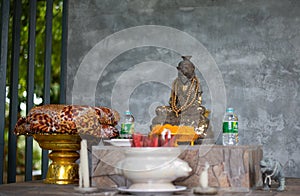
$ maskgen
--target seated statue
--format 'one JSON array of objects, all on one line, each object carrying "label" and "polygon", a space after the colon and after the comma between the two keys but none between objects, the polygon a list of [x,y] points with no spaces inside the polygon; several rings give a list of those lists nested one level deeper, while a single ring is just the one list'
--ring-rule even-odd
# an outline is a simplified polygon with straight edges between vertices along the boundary
[{"label": "seated statue", "polygon": [[178,72],[178,77],[173,81],[171,93],[169,101],[169,106],[160,106],[156,108],[156,117],[152,121],[152,126],[157,125],[170,124],[176,126],[190,126],[194,127],[196,132],[200,138],[204,138],[209,125],[209,121],[207,117],[208,112],[205,107],[201,105],[202,103],[202,93],[199,81],[195,74],[195,68],[194,64],[190,60],[191,56],[182,56],[183,60],[179,63],[177,68]]}]

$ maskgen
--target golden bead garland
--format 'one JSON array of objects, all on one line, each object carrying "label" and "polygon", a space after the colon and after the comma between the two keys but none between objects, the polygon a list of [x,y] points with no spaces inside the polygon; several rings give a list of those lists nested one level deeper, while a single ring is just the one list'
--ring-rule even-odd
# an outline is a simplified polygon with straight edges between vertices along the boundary
[{"label": "golden bead garland", "polygon": [[[178,91],[177,81],[173,83],[173,87],[174,91],[172,94],[171,99],[171,107],[174,112],[175,112],[176,116],[177,117],[178,117],[180,112],[185,110],[187,109],[193,104],[197,97],[199,85],[199,82],[196,76],[194,76],[191,81],[191,83],[189,87],[188,94],[186,95],[188,95],[184,104],[179,108],[177,108],[176,103],[177,99],[177,95]],[[194,84],[196,81],[195,88],[195,93],[193,98],[189,103],[193,89]]]}]

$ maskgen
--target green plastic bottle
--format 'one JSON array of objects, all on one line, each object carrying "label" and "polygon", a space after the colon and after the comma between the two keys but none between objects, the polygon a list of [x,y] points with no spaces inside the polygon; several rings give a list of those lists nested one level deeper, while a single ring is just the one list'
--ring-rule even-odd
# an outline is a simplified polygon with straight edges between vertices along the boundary
[{"label": "green plastic bottle", "polygon": [[238,145],[239,140],[238,133],[238,116],[234,113],[234,109],[232,108],[227,108],[226,112],[224,116],[223,123],[223,145],[227,146],[231,146]]},{"label": "green plastic bottle", "polygon": [[131,112],[127,110],[125,113],[124,117],[124,121],[121,125],[120,137],[124,139],[131,139],[132,137],[133,132],[134,134],[134,118]]}]

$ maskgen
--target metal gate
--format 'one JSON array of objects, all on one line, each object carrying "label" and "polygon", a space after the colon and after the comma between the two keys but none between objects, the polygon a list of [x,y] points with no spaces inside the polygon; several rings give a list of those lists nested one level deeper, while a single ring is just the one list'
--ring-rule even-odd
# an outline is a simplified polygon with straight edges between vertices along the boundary
[{"label": "metal gate", "polygon": [[[62,7],[61,32],[60,69],[59,92],[59,103],[65,103],[66,76],[67,31],[68,0],[1,0],[1,15],[0,22],[1,28],[0,37],[1,35],[0,44],[0,99],[0,184],[16,182],[17,166],[17,138],[12,132],[18,119],[20,107],[18,91],[20,87],[19,78],[20,66],[25,66],[20,64],[20,49],[25,47],[27,51],[26,62],[27,69],[26,86],[26,112],[36,105],[34,104],[35,88],[35,73],[37,69],[35,65],[35,59],[39,51],[36,51],[36,45],[41,44],[44,49],[43,56],[44,61],[43,68],[43,90],[42,94],[43,99],[42,104],[49,104],[53,102],[50,100],[51,70],[53,66],[51,57],[53,52],[52,50],[53,42],[53,6],[59,3]],[[25,146],[25,181],[31,181],[33,178],[32,171],[33,166],[32,162],[33,154],[33,137],[26,137]],[[43,43],[36,43],[36,35],[37,23],[37,9],[40,2],[43,2],[45,10],[44,39]],[[28,22],[27,37],[28,40],[25,45],[20,39],[21,27],[24,22],[22,15],[25,11],[28,15]],[[46,176],[48,165],[48,151],[42,149],[41,173],[43,180]],[[7,169],[7,178],[5,179],[4,175]],[[8,166],[4,170],[4,165]],[[9,96],[9,102],[7,101]]]}]

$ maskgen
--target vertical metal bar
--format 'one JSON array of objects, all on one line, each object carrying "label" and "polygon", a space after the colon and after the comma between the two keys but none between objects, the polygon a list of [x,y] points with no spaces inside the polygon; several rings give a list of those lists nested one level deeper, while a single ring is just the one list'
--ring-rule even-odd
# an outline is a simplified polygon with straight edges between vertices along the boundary
[{"label": "vertical metal bar", "polygon": [[14,3],[13,30],[12,28],[12,49],[11,53],[12,53],[11,63],[10,88],[10,96],[11,94],[10,101],[9,120],[10,120],[9,124],[8,145],[8,171],[7,182],[10,183],[16,182],[16,153],[17,147],[16,143],[17,143],[16,137],[12,132],[17,121],[18,115],[18,98],[19,68],[20,46],[20,40],[21,18],[21,12],[22,7],[21,0],[15,0]]},{"label": "vertical metal bar", "polygon": [[[34,81],[35,67],[34,69],[35,61],[35,41],[36,33],[35,35],[36,27],[36,0],[30,0],[29,5],[29,17],[30,15],[29,24],[29,31],[28,44],[29,42],[28,51],[28,59],[27,80],[27,104],[26,102],[27,108],[27,112],[33,107],[34,89]],[[26,137],[25,156],[25,181],[31,181],[32,179],[32,168],[33,162],[32,164],[33,152],[33,138],[31,137]]]},{"label": "vertical metal bar", "polygon": [[66,85],[67,61],[67,43],[68,35],[67,37],[68,31],[67,27],[68,23],[68,0],[64,0],[63,3],[62,22],[62,39],[61,44],[62,42],[61,49],[61,62],[60,81],[60,103],[65,104],[66,102]]},{"label": "vertical metal bar", "polygon": [[[53,0],[47,0],[46,9],[46,20],[45,49],[45,57],[44,78],[44,104],[50,104],[50,95],[51,75],[51,65],[52,45],[52,29],[53,9]],[[46,150],[42,149],[42,178],[45,178],[46,176],[48,165],[48,150]]]},{"label": "vertical metal bar", "polygon": [[35,46],[36,40],[35,42],[36,36],[36,11],[37,7],[36,0],[30,0],[29,3],[29,22],[28,51],[28,60],[27,79],[27,113],[34,105],[33,99],[34,97],[34,87],[35,63]]},{"label": "vertical metal bar", "polygon": [[44,104],[50,104],[50,94],[51,74],[51,64],[52,44],[52,28],[53,8],[53,0],[47,0],[46,11],[46,20],[45,39],[45,58],[44,77]]},{"label": "vertical metal bar", "polygon": [[1,36],[0,43],[1,46],[0,51],[0,184],[3,184],[3,174],[4,168],[3,170],[4,156],[4,138],[5,122],[5,118],[6,86],[6,79],[7,65],[8,43],[8,36],[9,20],[10,0],[2,0],[1,7],[1,16],[0,27],[1,25],[0,38]]}]

